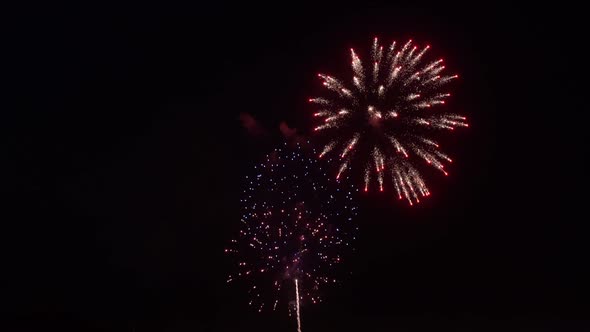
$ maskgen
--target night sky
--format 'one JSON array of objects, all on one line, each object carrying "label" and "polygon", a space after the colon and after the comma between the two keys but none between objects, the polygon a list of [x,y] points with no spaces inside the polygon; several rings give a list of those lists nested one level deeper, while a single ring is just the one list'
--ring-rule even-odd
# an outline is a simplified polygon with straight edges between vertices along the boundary
[{"label": "night sky", "polygon": [[[578,330],[589,317],[588,227],[584,198],[583,130],[577,130],[584,107],[574,105],[576,81],[566,75],[582,67],[570,53],[578,47],[569,39],[578,28],[567,10],[531,8],[394,4],[328,5],[295,3],[287,5],[200,5],[196,2],[177,6],[130,6],[113,9],[64,8],[47,12],[40,10],[4,22],[7,90],[2,109],[2,230],[1,297],[16,331],[295,331],[295,320],[282,313],[259,314],[248,307],[246,294],[224,282],[231,269],[222,251],[238,225],[242,180],[255,162],[284,140],[278,125],[283,122],[305,136],[310,130],[308,98],[319,91],[318,71],[348,78],[349,48],[367,49],[376,35],[383,41],[414,39],[419,45],[431,44],[433,56],[444,57],[448,70],[460,74],[448,106],[469,118],[470,128],[457,130],[444,141],[445,150],[453,157],[449,178],[430,168],[423,173],[433,195],[414,208],[388,197],[364,195],[359,200],[357,257],[349,263],[354,276],[329,293],[323,305],[302,307],[303,331],[417,331]],[[239,121],[244,112],[256,119],[259,131],[253,135]]]}]

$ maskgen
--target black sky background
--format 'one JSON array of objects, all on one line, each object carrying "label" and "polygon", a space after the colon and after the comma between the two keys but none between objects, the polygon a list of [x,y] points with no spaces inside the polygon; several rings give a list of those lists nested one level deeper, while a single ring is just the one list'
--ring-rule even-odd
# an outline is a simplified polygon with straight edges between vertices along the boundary
[{"label": "black sky background", "polygon": [[[261,5],[199,5],[127,7],[109,11],[92,8],[71,8],[14,17],[4,24],[8,87],[2,114],[3,189],[2,246],[2,297],[13,331],[60,329],[76,331],[295,331],[294,321],[285,316],[251,312],[245,294],[224,284],[228,268],[222,251],[240,217],[239,202],[240,182],[251,164],[283,140],[278,127],[283,120],[303,134],[309,129],[307,98],[318,91],[317,71],[346,77],[349,47],[367,48],[375,35],[384,41],[412,39],[433,46],[433,52],[445,58],[446,66],[461,76],[449,105],[469,118],[470,128],[456,133],[444,143],[455,160],[448,178],[433,171],[425,176],[434,191],[431,198],[414,208],[384,199],[360,198],[358,256],[351,264],[353,277],[334,291],[321,306],[302,308],[304,331],[425,331],[434,329],[472,331],[588,328],[588,227],[584,211],[582,131],[575,129],[581,107],[574,107],[572,70],[579,66],[569,51],[575,47],[574,9],[427,5],[380,3],[350,5],[290,4],[273,7]],[[238,121],[241,112],[253,115],[268,134],[252,138]]]}]

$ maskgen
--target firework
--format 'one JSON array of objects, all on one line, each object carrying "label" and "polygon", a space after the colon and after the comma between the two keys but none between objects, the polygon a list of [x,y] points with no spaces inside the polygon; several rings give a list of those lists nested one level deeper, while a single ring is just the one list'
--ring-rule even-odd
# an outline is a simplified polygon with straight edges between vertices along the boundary
[{"label": "firework", "polygon": [[393,43],[385,50],[375,37],[371,52],[369,65],[364,65],[355,51],[351,48],[353,77],[351,81],[346,83],[328,75],[318,74],[324,85],[329,91],[327,96],[308,100],[319,108],[314,114],[322,123],[313,129],[327,140],[319,156],[336,155],[340,161],[336,178],[355,166],[362,179],[364,192],[374,187],[381,191],[388,185],[395,188],[399,199],[405,198],[411,205],[430,193],[418,170],[419,164],[428,164],[446,175],[445,164],[452,162],[451,158],[441,151],[434,137],[443,131],[468,126],[465,116],[440,112],[450,94],[446,88],[448,82],[456,79],[458,75],[444,75],[443,60],[425,61],[429,46],[419,48],[413,45],[411,40],[402,45]]},{"label": "firework", "polygon": [[241,202],[243,211],[239,233],[225,250],[235,264],[236,270],[228,276],[227,282],[239,281],[244,284],[250,297],[249,304],[257,311],[276,310],[287,305],[290,314],[298,313],[299,303],[320,303],[323,299],[321,291],[323,287],[337,283],[342,272],[342,261],[352,253],[355,229],[351,221],[357,210],[352,201],[356,189],[339,187],[327,174],[322,166],[323,162],[313,157],[316,151],[305,152],[301,144],[294,148],[281,148],[268,155],[265,161],[256,166],[254,174],[246,177],[246,185]]}]

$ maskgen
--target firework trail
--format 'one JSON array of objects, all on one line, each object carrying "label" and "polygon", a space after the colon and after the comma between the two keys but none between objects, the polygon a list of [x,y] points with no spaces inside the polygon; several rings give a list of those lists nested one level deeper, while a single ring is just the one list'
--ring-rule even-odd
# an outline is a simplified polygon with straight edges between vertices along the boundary
[{"label": "firework trail", "polygon": [[[358,209],[353,203],[353,194],[358,190],[341,186],[329,177],[322,166],[323,162],[314,158],[315,150],[310,150],[308,154],[299,143],[296,148],[281,148],[268,155],[265,161],[256,166],[254,174],[246,177],[246,185],[241,202],[243,211],[238,236],[231,241],[225,250],[236,269],[228,277],[227,282],[241,281],[250,296],[249,305],[259,312],[266,310],[274,311],[287,303],[290,315],[294,309],[299,319],[299,304],[322,302],[322,288],[336,283],[343,270],[342,262],[354,251],[352,244],[356,228],[351,221]],[[296,292],[300,295],[293,299]]]},{"label": "firework trail", "polygon": [[298,280],[296,279],[295,278],[296,296],[296,306],[297,324],[297,331],[300,332],[301,332],[301,328],[300,311],[299,295]]},{"label": "firework trail", "polygon": [[355,51],[351,48],[353,76],[351,82],[344,82],[328,75],[318,74],[324,85],[329,91],[327,97],[310,98],[309,102],[316,104],[318,109],[313,115],[323,121],[314,130],[327,141],[319,156],[320,158],[330,154],[337,155],[339,163],[337,179],[346,171],[356,166],[363,180],[363,190],[367,191],[374,185],[382,192],[386,185],[394,187],[399,199],[406,199],[410,205],[431,194],[417,169],[419,164],[428,164],[446,175],[445,163],[451,163],[452,159],[439,149],[439,144],[432,138],[444,130],[452,130],[458,127],[469,127],[464,116],[438,112],[450,95],[446,89],[447,83],[457,78],[457,75],[444,75],[443,60],[425,61],[425,55],[430,47],[419,48],[413,45],[411,40],[401,46],[393,42],[386,50],[375,39],[372,47],[369,65],[364,65]]}]

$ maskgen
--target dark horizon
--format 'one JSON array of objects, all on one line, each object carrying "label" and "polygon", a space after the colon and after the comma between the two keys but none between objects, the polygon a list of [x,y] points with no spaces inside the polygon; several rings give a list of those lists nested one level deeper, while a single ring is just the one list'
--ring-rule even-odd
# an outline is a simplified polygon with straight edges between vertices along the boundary
[{"label": "dark horizon", "polygon": [[[11,331],[59,329],[77,331],[296,331],[294,320],[283,313],[259,314],[247,306],[247,296],[224,283],[230,268],[222,252],[240,217],[239,199],[242,181],[252,165],[284,139],[279,127],[283,122],[303,136],[309,134],[311,109],[306,99],[318,93],[318,71],[348,78],[349,48],[368,49],[375,35],[385,42],[410,39],[432,46],[433,56],[444,58],[450,72],[460,74],[447,107],[468,116],[470,128],[457,130],[445,139],[445,149],[454,159],[448,178],[435,170],[424,170],[433,195],[413,208],[391,197],[361,194],[357,254],[351,263],[352,277],[328,294],[323,305],[302,307],[303,331],[338,331],[515,330],[588,329],[588,230],[583,215],[581,173],[581,132],[571,128],[577,120],[569,98],[575,82],[565,76],[578,66],[566,50],[575,47],[563,25],[573,14],[558,10],[467,6],[415,6],[390,3],[350,6],[312,5],[281,9],[255,5],[194,5],[176,8],[127,8],[114,15],[96,12],[89,8],[60,15],[38,15],[9,23],[10,88],[3,122],[5,178],[2,187],[9,199],[5,203],[3,300],[18,323]],[[244,112],[254,117],[265,134],[252,136],[239,119]]]}]

